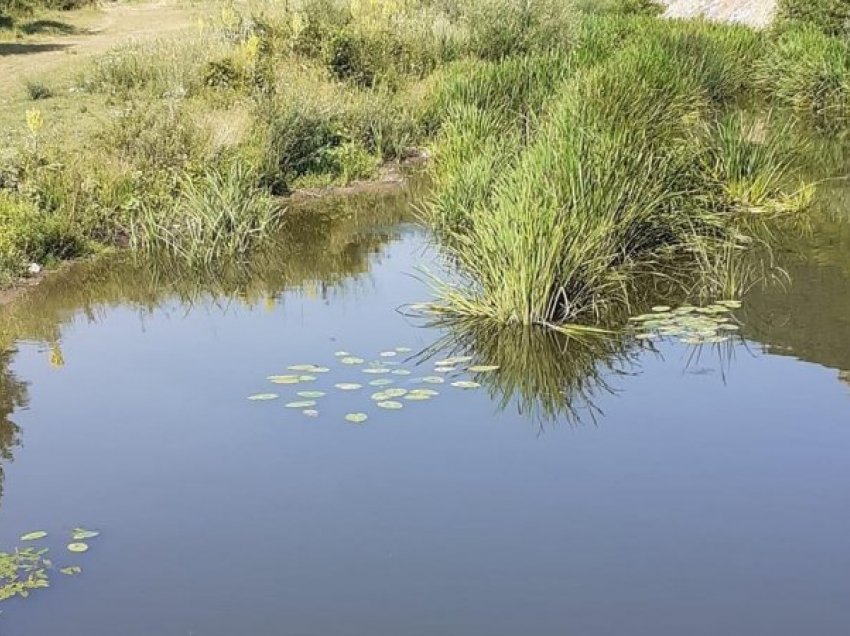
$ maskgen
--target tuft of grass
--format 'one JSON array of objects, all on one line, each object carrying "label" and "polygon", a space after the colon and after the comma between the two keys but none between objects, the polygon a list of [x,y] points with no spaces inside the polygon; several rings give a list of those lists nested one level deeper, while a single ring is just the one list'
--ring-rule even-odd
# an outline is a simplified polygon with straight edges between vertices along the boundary
[{"label": "tuft of grass", "polygon": [[25,81],[25,88],[29,99],[34,101],[48,99],[54,96],[54,92],[52,88],[42,81],[33,80]]},{"label": "tuft of grass", "polygon": [[800,24],[806,25],[830,36],[845,36],[850,35],[850,4],[845,0],[780,0],[778,21],[780,28]]}]

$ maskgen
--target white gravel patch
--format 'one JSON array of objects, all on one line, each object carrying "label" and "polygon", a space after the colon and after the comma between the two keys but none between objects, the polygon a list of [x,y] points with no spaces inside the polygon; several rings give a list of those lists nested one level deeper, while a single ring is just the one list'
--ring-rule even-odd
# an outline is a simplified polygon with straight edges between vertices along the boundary
[{"label": "white gravel patch", "polygon": [[775,14],[777,6],[777,0],[661,0],[667,7],[664,16],[672,18],[693,18],[701,16],[711,20],[745,24],[755,28],[766,28],[771,22]]}]

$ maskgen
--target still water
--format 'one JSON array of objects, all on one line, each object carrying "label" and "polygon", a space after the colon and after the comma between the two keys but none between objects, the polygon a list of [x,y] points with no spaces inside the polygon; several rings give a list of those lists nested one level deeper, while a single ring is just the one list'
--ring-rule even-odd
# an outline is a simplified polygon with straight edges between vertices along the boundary
[{"label": "still water", "polygon": [[[0,605],[2,635],[230,636],[234,634],[336,636],[465,635],[844,635],[850,633],[850,283],[850,224],[834,208],[812,237],[803,236],[782,255],[792,283],[753,291],[737,315],[744,323],[740,340],[698,350],[674,341],[579,343],[561,337],[511,333],[452,333],[423,325],[399,308],[429,298],[426,269],[439,269],[426,232],[411,220],[408,193],[323,203],[287,229],[285,241],[243,269],[206,282],[169,267],[105,260],[81,265],[49,281],[0,314],[5,353],[0,360],[0,547],[11,550],[25,531],[46,530],[55,566],[82,565],[78,578],[51,572],[51,588]],[[396,388],[432,387],[439,395],[392,410],[375,407],[368,381],[391,378]],[[435,373],[434,359],[465,354],[502,368],[490,374],[446,373],[440,385],[420,382]],[[265,379],[302,363],[331,369],[297,385],[273,385]],[[102,531],[86,554],[72,556],[63,548],[76,525]],[[315,418],[287,406],[303,390],[322,391]],[[250,402],[248,395],[275,391],[278,400]],[[482,387],[466,390],[450,385],[457,380],[478,380]],[[339,350],[364,359],[364,364],[343,365]],[[369,415],[361,425],[344,420],[351,411]],[[385,374],[363,374],[372,360]],[[363,384],[361,389],[339,390],[337,383]],[[412,351],[379,356],[398,347]]]}]

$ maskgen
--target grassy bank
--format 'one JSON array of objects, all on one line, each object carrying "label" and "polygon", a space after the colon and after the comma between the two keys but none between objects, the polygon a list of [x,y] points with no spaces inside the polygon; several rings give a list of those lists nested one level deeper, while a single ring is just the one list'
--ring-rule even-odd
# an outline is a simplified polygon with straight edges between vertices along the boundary
[{"label": "grassy bank", "polygon": [[149,251],[165,250],[190,263],[211,267],[221,259],[240,260],[279,223],[284,204],[278,197],[299,188],[343,184],[373,177],[381,164],[402,160],[414,147],[432,148],[435,189],[429,215],[464,277],[458,285],[442,286],[441,312],[531,323],[597,320],[628,301],[636,279],[657,276],[712,293],[739,293],[746,284],[742,255],[763,244],[758,227],[804,208],[811,190],[798,176],[803,150],[795,130],[810,125],[842,135],[850,117],[847,42],[817,20],[792,11],[791,2],[775,30],[761,34],[741,27],[661,21],[655,3],[639,0],[465,0],[304,0],[288,3],[211,4],[209,15],[181,36],[121,46],[87,61],[71,74],[26,79],[12,105],[0,116],[8,142],[0,160],[0,275],[9,281],[31,262],[45,263],[121,243]]}]

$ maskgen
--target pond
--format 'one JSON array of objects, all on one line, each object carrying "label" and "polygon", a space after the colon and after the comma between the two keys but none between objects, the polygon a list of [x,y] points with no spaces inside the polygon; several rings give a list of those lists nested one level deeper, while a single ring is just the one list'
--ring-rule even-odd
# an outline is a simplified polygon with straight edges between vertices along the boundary
[{"label": "pond", "polygon": [[[837,191],[832,208],[778,256],[791,281],[753,290],[733,316],[741,323],[740,338],[696,348],[671,339],[643,343],[627,337],[590,342],[530,333],[457,332],[423,323],[403,307],[429,298],[428,272],[440,269],[428,234],[415,220],[416,191],[324,201],[294,216],[280,243],[249,264],[209,281],[160,263],[135,263],[122,257],[82,263],[49,280],[0,313],[5,352],[0,359],[0,551],[22,546],[20,535],[42,529],[49,536],[31,544],[51,548],[50,588],[0,604],[3,636],[67,633],[94,636],[281,634],[336,636],[579,634],[673,635],[850,633],[850,498],[850,214],[845,191]],[[65,550],[76,526],[98,530],[84,555]],[[63,576],[55,568],[80,565],[78,576]]]}]

